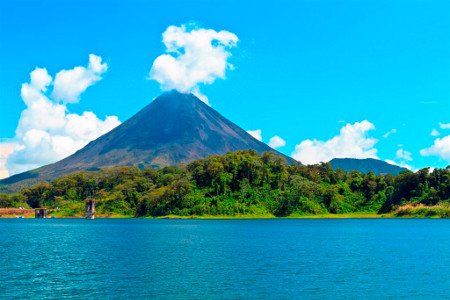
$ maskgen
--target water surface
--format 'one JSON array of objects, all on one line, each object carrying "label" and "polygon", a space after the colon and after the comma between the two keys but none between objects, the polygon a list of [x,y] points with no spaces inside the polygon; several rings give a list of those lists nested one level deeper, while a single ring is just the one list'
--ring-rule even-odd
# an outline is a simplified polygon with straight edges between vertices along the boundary
[{"label": "water surface", "polygon": [[244,220],[159,220],[137,219],[99,219],[91,221],[72,219],[0,219],[0,298],[106,298],[110,299],[139,298],[186,298],[190,299],[209,298],[269,298],[273,299],[310,298],[442,298],[450,296],[450,220],[432,219],[400,219]]}]

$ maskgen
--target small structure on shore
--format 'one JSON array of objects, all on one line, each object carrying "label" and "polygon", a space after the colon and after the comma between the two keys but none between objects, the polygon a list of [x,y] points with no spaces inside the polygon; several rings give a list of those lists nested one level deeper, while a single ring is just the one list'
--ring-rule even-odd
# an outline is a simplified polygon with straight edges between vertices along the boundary
[{"label": "small structure on shore", "polygon": [[85,219],[95,219],[95,199],[91,197],[87,197],[85,201]]},{"label": "small structure on shore", "polygon": [[46,208],[36,208],[35,211],[35,218],[48,218],[48,209]]}]

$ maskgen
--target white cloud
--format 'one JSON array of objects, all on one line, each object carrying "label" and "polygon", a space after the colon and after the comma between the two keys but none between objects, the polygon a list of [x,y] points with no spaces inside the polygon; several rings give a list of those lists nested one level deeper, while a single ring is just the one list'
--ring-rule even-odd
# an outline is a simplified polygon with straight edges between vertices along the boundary
[{"label": "white cloud", "polygon": [[315,164],[321,162],[327,162],[334,158],[377,158],[377,151],[374,147],[377,142],[377,140],[368,136],[368,132],[375,129],[375,126],[370,122],[365,120],[351,124],[347,124],[340,129],[340,134],[326,141],[308,139],[303,141],[295,147],[295,149],[291,156],[295,159],[300,161],[305,164]]},{"label": "white cloud", "polygon": [[398,167],[398,164],[394,161],[389,159],[385,159],[385,163],[386,162],[393,165],[397,165]]},{"label": "white cloud", "polygon": [[409,170],[412,170],[412,167],[408,164],[404,162],[398,163],[395,161],[388,159],[387,159],[384,161],[390,164],[405,168]]},{"label": "white cloud", "polygon": [[262,141],[262,131],[261,129],[257,129],[255,130],[248,130],[247,133],[249,133],[251,136],[260,141]]},{"label": "white cloud", "polygon": [[102,79],[101,75],[106,72],[108,67],[106,63],[102,63],[102,58],[93,54],[90,54],[88,67],[78,66],[69,70],[62,70],[56,74],[55,79],[53,83],[54,87],[52,94],[52,98],[56,100],[60,100],[66,103],[73,103],[79,101],[79,97],[85,90],[96,82]]},{"label": "white cloud", "polygon": [[15,145],[12,143],[4,142],[6,143],[0,143],[0,179],[5,178],[9,176],[9,172],[6,166],[6,162],[9,155],[11,155],[14,150]]},{"label": "white cloud", "polygon": [[36,68],[35,70],[30,73],[30,85],[34,87],[36,90],[41,91],[47,91],[47,87],[51,84],[52,80],[52,77],[48,74],[46,69],[42,68]]},{"label": "white cloud", "polygon": [[[25,171],[47,164],[55,162],[72,154],[86,145],[86,144],[109,131],[121,123],[116,116],[108,116],[102,121],[92,112],[84,112],[80,115],[69,113],[66,104],[58,101],[63,100],[67,102],[78,100],[81,93],[100,78],[93,78],[106,71],[107,65],[101,63],[101,58],[91,54],[88,68],[78,67],[65,72],[71,72],[75,70],[82,70],[92,74],[82,80],[75,75],[76,80],[65,80],[57,82],[58,76],[62,71],[57,74],[53,84],[55,89],[49,98],[46,94],[48,88],[52,83],[52,78],[45,69],[37,68],[30,74],[30,82],[22,84],[21,95],[27,107],[22,112],[16,131],[16,135],[13,141],[14,147],[12,151],[6,142],[0,144],[0,149],[10,149],[3,156],[3,167],[6,163],[7,172],[11,175]],[[59,90],[55,92],[57,85]]]},{"label": "white cloud", "polygon": [[271,148],[275,148],[274,149],[282,147],[286,145],[286,141],[280,137],[275,135],[271,139],[270,137],[269,144],[268,144]]},{"label": "white cloud", "polygon": [[402,149],[398,149],[396,152],[396,158],[401,160],[408,161],[412,161],[411,153]]},{"label": "white cloud", "polygon": [[433,128],[430,134],[431,136],[435,137],[440,135],[440,132],[438,130],[434,129]]},{"label": "white cloud", "polygon": [[392,129],[384,134],[383,137],[383,138],[387,138],[391,135],[396,133],[397,131],[397,129],[393,128],[395,129]]},{"label": "white cloud", "polygon": [[450,123],[439,123],[440,128],[443,129],[450,129]]},{"label": "white cloud", "polygon": [[200,97],[203,101],[207,102],[206,96],[202,95],[199,88],[199,84],[212,84],[217,78],[224,79],[227,69],[233,69],[233,66],[227,61],[231,54],[228,49],[235,47],[238,41],[238,37],[233,33],[226,31],[216,31],[211,29],[197,28],[187,28],[193,26],[182,25],[180,26],[169,26],[163,34],[163,42],[166,48],[166,53],[157,57],[153,63],[149,76],[149,78],[157,81],[163,90],[170,90],[175,89],[184,93],[190,92],[195,94]]},{"label": "white cloud", "polygon": [[388,159],[384,160],[388,163],[412,170],[412,166],[407,163],[411,161],[412,161],[412,154],[408,151],[405,150],[401,148],[397,150],[396,153],[395,157],[396,161]]},{"label": "white cloud", "polygon": [[420,154],[423,156],[437,156],[444,160],[449,161],[450,163],[450,135],[444,137],[435,139],[434,144],[428,148],[420,150]]}]

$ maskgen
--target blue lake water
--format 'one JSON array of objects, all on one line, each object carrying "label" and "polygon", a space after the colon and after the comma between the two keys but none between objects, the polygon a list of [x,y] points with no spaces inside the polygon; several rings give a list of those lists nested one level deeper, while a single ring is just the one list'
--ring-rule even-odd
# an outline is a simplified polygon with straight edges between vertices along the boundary
[{"label": "blue lake water", "polygon": [[182,298],[193,299],[216,298],[268,298],[272,299],[311,298],[442,298],[450,296],[450,220],[432,219],[404,219],[266,220],[157,220],[135,219],[99,219],[91,221],[71,219],[0,219],[0,298],[98,298],[102,299],[147,298]]}]

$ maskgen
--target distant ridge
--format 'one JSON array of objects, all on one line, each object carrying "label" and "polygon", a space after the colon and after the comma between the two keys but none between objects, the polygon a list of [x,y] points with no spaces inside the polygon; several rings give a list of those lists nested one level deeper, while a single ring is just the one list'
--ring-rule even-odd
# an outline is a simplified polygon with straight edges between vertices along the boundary
[{"label": "distant ridge", "polygon": [[47,181],[79,170],[96,170],[116,166],[143,166],[161,167],[183,163],[213,155],[219,155],[234,151],[252,149],[260,153],[271,151],[283,156],[291,163],[295,160],[278,152],[254,138],[244,130],[227,119],[193,95],[171,91],[161,95],[128,120],[108,133],[91,142],[86,146],[72,155],[58,162],[30,171],[22,173],[0,181],[0,191],[17,190],[21,187],[30,185],[40,181]]},{"label": "distant ridge", "polygon": [[386,174],[397,175],[403,172],[408,171],[408,169],[394,165],[388,163],[377,159],[368,158],[366,159],[342,158],[334,158],[329,162],[335,170],[340,169],[351,172],[356,170],[363,173],[367,173],[372,172],[376,174]]}]

